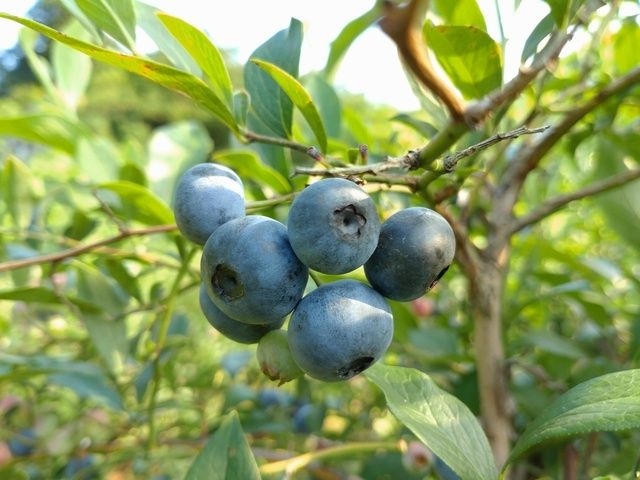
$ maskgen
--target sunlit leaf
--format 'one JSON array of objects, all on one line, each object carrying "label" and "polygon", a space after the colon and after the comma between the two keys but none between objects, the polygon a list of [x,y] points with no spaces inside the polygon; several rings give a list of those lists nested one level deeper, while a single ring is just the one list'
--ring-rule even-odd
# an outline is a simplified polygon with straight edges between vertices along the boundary
[{"label": "sunlit leaf", "polygon": [[173,65],[182,70],[190,73],[197,77],[201,76],[201,70],[182,45],[169,32],[157,16],[158,8],[147,4],[137,0],[134,4],[137,25],[150,37],[157,46],[160,52],[166,56]]},{"label": "sunlit leaf", "polygon": [[213,89],[228,107],[232,108],[232,86],[231,81],[224,58],[218,49],[204,33],[182,19],[162,13],[156,15],[169,31],[181,44],[201,68],[208,78],[213,87]]},{"label": "sunlit leaf", "polygon": [[123,318],[116,320],[109,319],[103,314],[86,314],[82,316],[82,320],[97,351],[111,372],[116,373],[121,372],[128,351],[129,345],[127,337],[127,327]]},{"label": "sunlit leaf", "polygon": [[90,20],[99,28],[132,51],[135,51],[136,27],[135,11],[132,0],[76,0],[77,5]]},{"label": "sunlit leaf", "polygon": [[466,98],[474,99],[479,98],[500,86],[502,82],[502,60],[499,46],[487,33],[474,27],[464,26],[435,26],[426,22],[423,31],[427,44],[433,51],[438,61],[453,83]]},{"label": "sunlit leaf", "polygon": [[640,429],[640,369],[633,369],[603,375],[581,383],[559,397],[550,405],[525,430],[512,450],[508,463],[513,463],[529,450],[552,441],[562,440],[577,435],[593,432]]},{"label": "sunlit leaf", "polygon": [[184,480],[260,480],[260,474],[256,463],[243,431],[236,412],[232,410],[222,421],[221,425],[207,442],[190,467]]},{"label": "sunlit leaf", "polygon": [[269,73],[303,115],[311,128],[319,144],[321,151],[325,152],[327,144],[326,134],[322,120],[318,111],[311,97],[304,87],[293,77],[286,72],[275,65],[253,58],[253,62]]},{"label": "sunlit leaf", "polygon": [[473,414],[460,400],[438,387],[427,374],[411,368],[386,366],[378,363],[365,371],[365,375],[384,392],[390,411],[458,475],[465,480],[484,480],[497,479],[498,475],[489,443],[480,425]]},{"label": "sunlit leaf", "polygon": [[213,158],[214,161],[227,166],[231,168],[239,174],[243,179],[249,179],[268,186],[276,192],[282,194],[291,192],[292,186],[289,181],[276,170],[262,162],[256,152],[249,150],[222,150],[214,153]]},{"label": "sunlit leaf", "polygon": [[634,21],[628,21],[623,23],[622,27],[614,34],[612,51],[615,65],[619,73],[623,74],[632,69],[640,65],[640,50],[637,45],[640,45],[640,26]]},{"label": "sunlit leaf", "polygon": [[[92,70],[92,63],[89,57],[61,43],[54,42],[51,47],[51,61],[53,69],[53,74],[56,87],[61,98],[64,103],[71,111],[75,111],[78,104],[87,90],[91,76]],[[74,21],[64,31],[64,33],[73,37],[83,40],[88,40],[90,35],[78,22]]]},{"label": "sunlit leaf", "polygon": [[332,85],[323,77],[318,74],[312,74],[305,77],[305,86],[314,99],[323,123],[326,132],[329,137],[339,138],[341,134],[341,102],[338,94]]},{"label": "sunlit leaf", "polygon": [[235,132],[239,130],[230,110],[200,78],[186,72],[164,64],[143,58],[106,49],[65,35],[47,26],[32,20],[0,12],[0,17],[12,20],[36,31],[52,39],[70,46],[100,61],[110,65],[139,75],[167,88],[184,94],[192,99],[199,105],[215,115],[228,127]]},{"label": "sunlit leaf", "polygon": [[[116,214],[120,215],[123,219],[136,221],[150,225],[155,225],[170,224],[174,222],[173,213],[169,206],[156,196],[148,189],[138,184],[125,181],[117,181],[104,183],[97,186],[100,197]],[[110,192],[115,195],[105,195],[104,192]]]},{"label": "sunlit leaf", "polygon": [[435,0],[433,3],[434,10],[446,25],[451,25],[472,26],[481,30],[486,31],[486,24],[481,10],[475,0],[459,0],[455,1],[445,0]]}]

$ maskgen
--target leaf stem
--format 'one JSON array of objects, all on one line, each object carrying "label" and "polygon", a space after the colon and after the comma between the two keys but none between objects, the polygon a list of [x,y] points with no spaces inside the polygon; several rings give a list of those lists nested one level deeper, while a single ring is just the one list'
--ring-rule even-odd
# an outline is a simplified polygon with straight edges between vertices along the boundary
[{"label": "leaf stem", "polygon": [[165,307],[161,314],[160,323],[155,346],[154,358],[152,362],[153,370],[153,383],[147,410],[148,418],[148,425],[147,454],[149,454],[156,444],[156,430],[155,413],[158,393],[162,377],[160,373],[160,367],[161,357],[165,346],[169,328],[171,323],[173,313],[176,300],[181,290],[180,285],[183,279],[188,272],[191,261],[196,253],[200,249],[194,245],[187,253],[181,266],[177,273],[169,293],[165,300]]},{"label": "leaf stem", "polygon": [[324,460],[336,459],[348,457],[358,454],[382,450],[401,451],[401,442],[358,442],[326,448],[321,450],[300,455],[288,459],[270,463],[261,466],[260,471],[262,475],[274,475],[283,472],[289,477],[294,473],[308,466],[312,463]]}]

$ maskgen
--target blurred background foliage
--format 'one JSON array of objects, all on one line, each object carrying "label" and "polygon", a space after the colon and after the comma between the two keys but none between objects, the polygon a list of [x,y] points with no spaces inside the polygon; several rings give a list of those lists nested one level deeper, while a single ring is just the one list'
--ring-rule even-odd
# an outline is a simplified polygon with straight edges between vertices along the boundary
[{"label": "blurred background foliage", "polygon": [[[314,451],[337,443],[416,439],[386,409],[383,394],[361,376],[347,383],[327,384],[304,378],[278,387],[261,374],[254,357],[255,346],[240,346],[213,332],[197,306],[199,273],[196,250],[175,232],[170,208],[173,185],[181,172],[194,163],[233,158],[232,152],[258,150],[237,143],[222,124],[184,97],[128,73],[76,56],[81,69],[66,73],[87,74],[88,88],[73,102],[39,80],[20,45],[1,54],[0,92],[0,261],[6,264],[123,236],[82,254],[65,256],[0,273],[0,478],[166,479],[182,477],[224,414],[236,410],[258,461],[282,459],[289,452]],[[522,431],[558,394],[591,377],[640,365],[640,203],[638,185],[632,185],[574,204],[514,237],[511,265],[503,301],[507,355],[511,367],[516,431]],[[386,361],[426,371],[478,415],[478,392],[466,280],[455,264],[435,291],[410,304],[392,303],[397,328]],[[623,165],[638,164],[640,92],[636,88],[624,104],[618,100],[587,117],[554,148],[551,157],[527,184],[517,208],[523,213],[550,197],[612,174]],[[332,124],[330,144],[335,152],[367,144],[373,162],[423,145],[425,131],[439,126],[436,111],[398,113],[393,107],[370,104],[362,97],[339,92],[337,123]],[[639,432],[591,434],[542,449],[527,459],[528,478],[561,478],[566,455],[579,452],[582,479],[605,474],[617,479],[630,471],[640,443]],[[313,466],[299,478],[436,478],[439,470],[410,471],[400,452],[392,449]],[[502,131],[520,124],[540,96],[560,110],[543,112],[550,121],[567,106],[568,91],[583,78],[583,50],[565,59],[522,96],[519,108],[499,125]],[[292,191],[304,184],[277,165],[243,171],[249,202],[273,197],[279,184]],[[622,34],[610,33],[588,48],[592,69],[605,79],[623,69],[637,53],[621,52]],[[468,200],[481,209],[485,196],[474,188],[474,175],[510,160],[513,150],[507,142],[476,156],[457,175],[466,180]],[[402,189],[382,188],[372,193],[384,218],[401,207],[425,203]],[[71,18],[58,1],[39,1],[28,16],[62,29]],[[39,38],[33,51],[55,65],[55,47]],[[286,202],[260,211],[280,220],[286,218]],[[242,66],[227,58],[234,85],[242,85]],[[487,240],[481,218],[470,234],[478,246]],[[304,81],[310,90],[324,86],[311,76]],[[309,160],[292,152],[292,163],[303,164]],[[623,27],[638,32],[637,22]],[[579,89],[576,99],[590,93]]]}]

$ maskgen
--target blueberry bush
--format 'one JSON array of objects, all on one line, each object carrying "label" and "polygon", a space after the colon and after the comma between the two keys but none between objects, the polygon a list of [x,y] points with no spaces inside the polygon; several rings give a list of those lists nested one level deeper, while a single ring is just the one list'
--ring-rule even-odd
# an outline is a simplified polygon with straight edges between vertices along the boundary
[{"label": "blueberry bush", "polygon": [[[0,22],[22,24],[18,48],[34,84],[17,83],[0,100],[0,414],[0,478],[122,479],[395,478],[422,479],[637,478],[640,473],[640,141],[640,6],[635,1],[546,0],[546,17],[527,28],[518,71],[509,78],[505,70],[506,28],[521,2],[495,2],[490,12],[483,1],[379,1],[346,25],[332,43],[323,70],[300,74],[304,27],[297,18],[258,46],[243,65],[216,46],[216,39],[182,19],[138,0],[52,0],[41,4],[59,13],[47,19],[0,13]],[[396,48],[421,108],[407,113],[337,89],[333,79],[354,42],[368,29],[378,29]],[[143,33],[158,46],[153,53],[139,53],[136,39]],[[369,76],[384,77],[373,55]],[[498,18],[499,28],[487,28],[489,15]]]}]

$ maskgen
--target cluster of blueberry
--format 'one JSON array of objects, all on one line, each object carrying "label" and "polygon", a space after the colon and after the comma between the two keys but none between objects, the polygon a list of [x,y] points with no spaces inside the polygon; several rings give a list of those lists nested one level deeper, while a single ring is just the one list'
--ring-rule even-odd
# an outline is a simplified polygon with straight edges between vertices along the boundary
[{"label": "cluster of blueberry", "polygon": [[[286,382],[294,373],[284,374],[274,363],[294,365],[296,371],[324,381],[337,381],[349,379],[375,363],[387,349],[393,337],[393,317],[387,300],[408,301],[418,298],[434,286],[446,271],[455,255],[455,239],[451,227],[441,215],[425,207],[404,208],[381,222],[373,199],[357,183],[341,178],[324,178],[313,183],[298,193],[291,204],[286,225],[269,217],[245,212],[244,186],[240,177],[228,167],[213,163],[201,163],[183,173],[176,187],[173,206],[177,225],[182,235],[203,247],[201,261],[200,307],[211,325],[228,338],[241,343],[258,343],[258,354],[262,369],[271,378]],[[368,283],[346,278],[326,283],[305,294],[310,270],[335,276],[350,272],[362,266]],[[289,355],[291,362],[266,357]],[[287,331],[280,330],[290,313]],[[267,339],[273,344],[269,348],[262,345]]]}]

